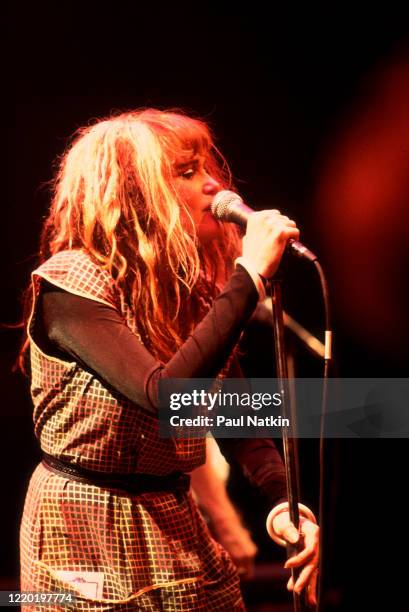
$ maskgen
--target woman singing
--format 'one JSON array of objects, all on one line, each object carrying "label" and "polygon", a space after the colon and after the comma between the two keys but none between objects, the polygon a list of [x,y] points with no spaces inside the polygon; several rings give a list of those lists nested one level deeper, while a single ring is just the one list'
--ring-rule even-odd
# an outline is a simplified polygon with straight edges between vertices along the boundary
[{"label": "woman singing", "polygon": [[[216,221],[209,209],[215,193],[230,186],[230,175],[205,123],[177,112],[146,109],[107,118],[79,130],[60,163],[55,179],[51,208],[42,233],[39,265],[32,274],[32,306],[27,326],[35,429],[44,457],[31,478],[21,526],[21,588],[25,591],[68,591],[76,594],[75,610],[244,610],[237,572],[225,550],[212,539],[189,490],[189,472],[205,463],[205,439],[160,438],[158,431],[158,384],[165,378],[220,378],[241,376],[235,348],[264,291],[263,279],[274,276],[288,240],[300,236],[295,223],[275,210],[252,213],[242,242],[234,226]],[[274,534],[294,543],[299,536],[288,517],[284,471],[280,456],[271,439],[220,440],[223,453],[239,462],[250,480],[268,496],[272,508],[271,523]],[[315,602],[318,530],[311,512],[300,506],[304,549],[286,565],[303,567],[294,589],[307,589],[310,601]]]}]

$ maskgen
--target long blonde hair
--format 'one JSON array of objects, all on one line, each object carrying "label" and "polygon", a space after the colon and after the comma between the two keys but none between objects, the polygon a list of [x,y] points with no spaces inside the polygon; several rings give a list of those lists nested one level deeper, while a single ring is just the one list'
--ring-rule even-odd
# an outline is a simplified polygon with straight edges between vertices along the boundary
[{"label": "long blonde hair", "polygon": [[[54,184],[51,208],[43,229],[40,251],[41,262],[61,250],[82,248],[111,274],[136,316],[138,327],[144,341],[158,359],[166,362],[184,341],[203,314],[203,305],[217,293],[216,278],[227,277],[231,270],[232,262],[238,251],[238,232],[229,223],[222,226],[220,240],[213,242],[209,250],[201,250],[196,237],[193,221],[173,185],[174,165],[177,158],[189,158],[197,154],[206,156],[207,171],[225,188],[231,187],[231,176],[227,164],[216,147],[207,123],[176,111],[143,109],[109,117],[77,131],[71,146],[61,158]],[[181,222],[181,209],[191,222],[191,229]]]}]

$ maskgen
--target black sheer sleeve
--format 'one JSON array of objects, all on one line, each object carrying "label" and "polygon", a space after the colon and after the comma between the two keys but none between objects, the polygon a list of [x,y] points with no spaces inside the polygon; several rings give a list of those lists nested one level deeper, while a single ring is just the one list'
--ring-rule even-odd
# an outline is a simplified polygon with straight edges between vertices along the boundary
[{"label": "black sheer sleeve", "polygon": [[257,305],[258,293],[250,276],[241,266],[237,266],[225,288],[214,301],[211,309],[187,340],[166,365],[161,365],[144,346],[116,310],[104,304],[66,292],[48,283],[43,284],[34,336],[48,351],[60,357],[80,363],[84,368],[92,371],[113,388],[131,401],[151,411],[157,411],[158,383],[161,378],[213,378],[223,366],[228,356],[238,340],[242,331]]},{"label": "black sheer sleeve", "polygon": [[252,485],[256,486],[267,498],[272,506],[287,500],[287,494],[285,470],[281,456],[276,447],[273,440],[257,438],[253,439],[247,438],[240,439],[226,438],[217,440],[220,449],[228,462],[236,461],[239,465],[243,473],[248,479]]}]

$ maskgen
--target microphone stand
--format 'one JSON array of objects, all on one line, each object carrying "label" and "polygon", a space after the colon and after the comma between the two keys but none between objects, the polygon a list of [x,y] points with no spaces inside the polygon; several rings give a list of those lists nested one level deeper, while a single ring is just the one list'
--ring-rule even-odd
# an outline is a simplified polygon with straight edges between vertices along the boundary
[{"label": "microphone stand", "polygon": [[[282,436],[290,520],[299,532],[299,507],[298,450],[296,437],[296,419],[294,398],[290,393],[288,377],[287,359],[284,341],[284,321],[282,303],[281,279],[275,278],[269,281],[272,292],[272,300],[274,324],[274,344],[276,359],[277,378],[279,383],[282,402],[282,416],[289,419],[290,427],[282,427]],[[293,591],[293,603],[295,612],[303,612],[309,610],[306,601],[304,591],[299,595]],[[299,551],[302,544],[301,535],[299,541],[295,544],[287,543],[287,558],[293,557]],[[299,568],[291,568],[291,574],[295,583],[300,572]]]}]

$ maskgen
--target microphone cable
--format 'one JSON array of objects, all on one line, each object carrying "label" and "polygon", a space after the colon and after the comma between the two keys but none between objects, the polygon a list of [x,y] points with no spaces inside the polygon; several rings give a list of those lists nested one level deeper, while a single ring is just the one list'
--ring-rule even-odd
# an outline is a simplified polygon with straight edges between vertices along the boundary
[{"label": "microphone cable", "polygon": [[332,359],[332,338],[331,317],[328,284],[322,267],[317,259],[312,263],[314,263],[318,273],[320,281],[325,315],[325,333],[324,356],[324,364],[323,383],[321,404],[320,427],[319,464],[319,507],[318,511],[320,532],[319,545],[318,579],[317,584],[317,612],[319,612],[321,608],[323,596],[323,541],[325,520],[324,519],[324,502],[325,480],[325,418],[327,410],[328,394],[328,382],[330,367]]}]

